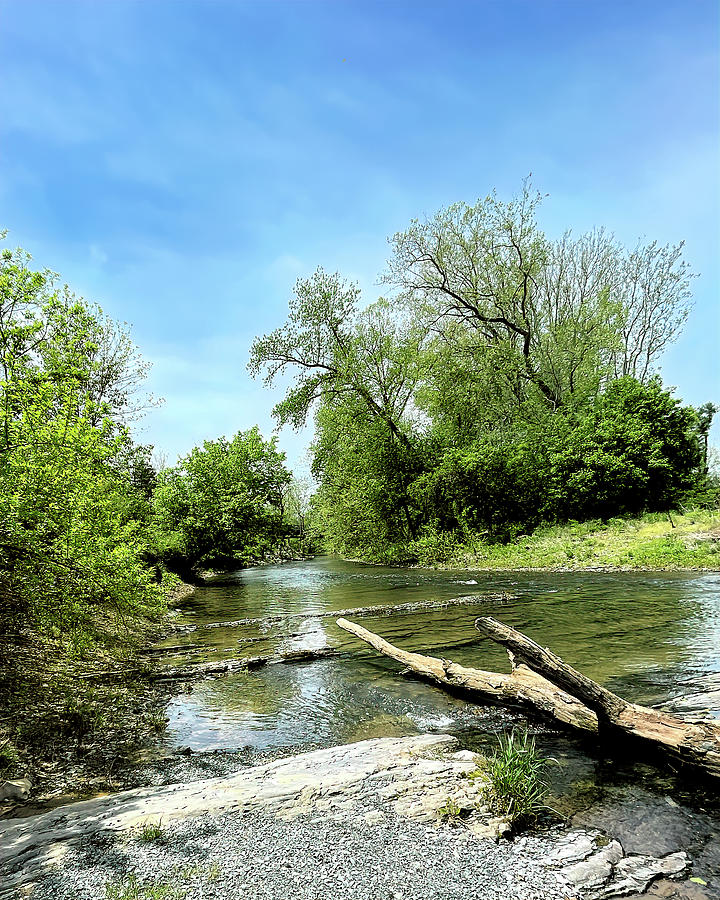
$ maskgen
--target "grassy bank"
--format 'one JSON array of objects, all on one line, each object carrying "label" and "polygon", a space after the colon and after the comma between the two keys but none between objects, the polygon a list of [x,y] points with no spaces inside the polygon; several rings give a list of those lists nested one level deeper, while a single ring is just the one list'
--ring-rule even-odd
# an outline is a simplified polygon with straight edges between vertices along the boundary
[{"label": "grassy bank", "polygon": [[460,547],[443,561],[442,565],[497,570],[526,569],[652,569],[720,569],[720,512],[716,510],[697,509],[667,514],[648,514],[640,518],[614,519],[607,522],[594,521],[542,528],[509,544],[486,544],[480,540],[470,546]]}]

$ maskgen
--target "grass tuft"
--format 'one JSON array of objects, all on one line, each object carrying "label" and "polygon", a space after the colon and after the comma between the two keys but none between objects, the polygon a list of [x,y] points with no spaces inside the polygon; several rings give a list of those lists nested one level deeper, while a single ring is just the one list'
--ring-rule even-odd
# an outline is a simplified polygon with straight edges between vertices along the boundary
[{"label": "grass tuft", "polygon": [[118,882],[110,883],[105,886],[106,900],[184,900],[188,892],[169,882],[154,882],[150,883],[140,882],[135,876],[131,875]]},{"label": "grass tuft", "polygon": [[159,842],[164,842],[167,837],[160,821],[156,822],[147,821],[139,829],[137,833],[137,840],[144,843]]},{"label": "grass tuft", "polygon": [[513,729],[509,734],[500,736],[498,749],[483,764],[484,773],[489,780],[485,792],[485,800],[496,815],[504,817],[515,826],[522,826],[536,820],[541,811],[547,808],[545,802],[549,788],[544,776],[550,760],[540,755],[536,748],[534,738],[525,732],[520,733]]}]

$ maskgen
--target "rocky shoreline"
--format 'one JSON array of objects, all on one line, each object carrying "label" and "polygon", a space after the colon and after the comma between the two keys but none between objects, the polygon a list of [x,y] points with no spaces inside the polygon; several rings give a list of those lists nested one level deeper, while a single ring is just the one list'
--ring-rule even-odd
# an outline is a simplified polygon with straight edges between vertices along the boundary
[{"label": "rocky shoreline", "polygon": [[[597,900],[641,891],[658,878],[685,878],[691,859],[680,850],[655,857],[640,853],[626,853],[620,841],[596,828],[559,828],[510,840],[509,827],[482,804],[482,781],[466,777],[477,768],[477,758],[446,735],[427,734],[410,737],[376,739],[284,758],[219,777],[152,788],[142,788],[69,805],[31,818],[0,821],[0,900],[32,896],[38,900],[98,900],[108,897],[219,898],[379,898],[394,900],[500,900],[507,897],[517,900]],[[710,893],[692,893],[697,884],[662,879],[655,887],[665,885],[663,897],[712,897]],[[688,886],[690,893],[671,893]]]}]

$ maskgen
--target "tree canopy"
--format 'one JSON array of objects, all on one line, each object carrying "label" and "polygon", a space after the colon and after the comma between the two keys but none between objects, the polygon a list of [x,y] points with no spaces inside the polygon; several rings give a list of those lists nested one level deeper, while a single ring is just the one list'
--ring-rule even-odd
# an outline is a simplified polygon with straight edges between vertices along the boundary
[{"label": "tree canopy", "polygon": [[680,405],[657,379],[660,355],[678,335],[689,312],[691,271],[682,258],[682,246],[642,243],[627,249],[603,228],[551,240],[537,224],[541,196],[526,182],[518,196],[505,203],[493,194],[473,205],[456,203],[394,235],[383,281],[389,295],[363,308],[359,288],[321,270],[297,282],[286,323],[253,343],[249,368],[271,384],[279,374],[293,374],[285,398],[274,408],[279,424],[300,425],[314,417],[313,472],[320,485],[312,503],[315,522],[331,549],[368,556],[401,556],[430,534],[505,540],[540,523],[666,508],[695,482],[703,465],[700,448],[708,417]]},{"label": "tree canopy", "polygon": [[125,329],[103,315],[101,310],[74,296],[52,273],[32,270],[27,253],[5,249],[0,259],[0,506],[0,545],[0,618],[5,626],[28,624],[50,633],[69,637],[79,644],[95,639],[110,615],[117,624],[129,616],[155,613],[161,606],[160,590],[143,559],[148,546],[143,530],[150,513],[147,484],[142,488],[140,472],[148,467],[147,450],[134,444],[125,424],[134,407],[134,391],[147,371]]},{"label": "tree canopy", "polygon": [[223,438],[205,442],[202,447],[197,447],[179,461],[178,465],[160,472],[153,500],[155,521],[162,558],[171,565],[187,573],[197,566],[235,567],[264,559],[285,535],[285,500],[292,476],[284,466],[285,455],[277,451],[275,438],[265,442],[256,426],[245,432],[239,432],[230,440]]}]

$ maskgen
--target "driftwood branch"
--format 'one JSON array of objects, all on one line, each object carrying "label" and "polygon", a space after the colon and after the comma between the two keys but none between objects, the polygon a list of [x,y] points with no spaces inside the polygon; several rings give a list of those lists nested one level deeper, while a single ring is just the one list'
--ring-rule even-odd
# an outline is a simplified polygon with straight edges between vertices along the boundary
[{"label": "driftwood branch", "polygon": [[506,648],[540,675],[571,694],[596,713],[601,726],[609,726],[652,743],[684,762],[695,766],[716,777],[720,777],[720,725],[706,722],[689,722],[664,712],[628,702],[590,679],[567,664],[559,657],[520,632],[491,617],[480,617],[474,623],[478,630]]},{"label": "driftwood branch", "polygon": [[524,665],[514,666],[511,674],[494,673],[461,666],[451,661],[409,652],[396,647],[372,632],[341,617],[337,622],[339,627],[363,640],[380,653],[398,662],[420,676],[444,686],[479,694],[484,698],[503,704],[532,706],[553,717],[564,724],[588,731],[597,731],[597,717],[581,703]]},{"label": "driftwood branch", "polygon": [[333,648],[321,648],[316,650],[306,649],[289,650],[281,651],[275,655],[243,657],[238,659],[221,660],[194,664],[165,666],[151,671],[149,677],[157,681],[169,681],[188,680],[218,675],[230,674],[234,672],[260,669],[267,665],[309,662],[339,655],[339,651]]}]

